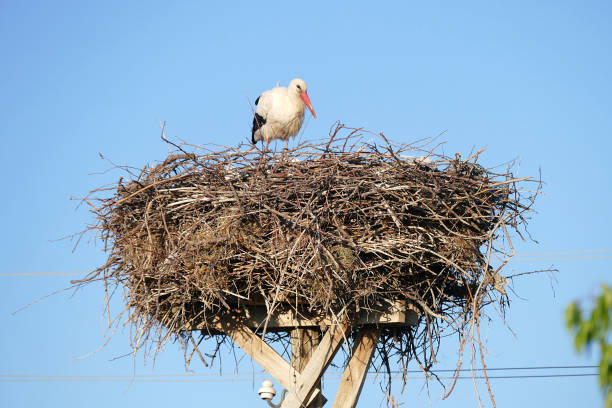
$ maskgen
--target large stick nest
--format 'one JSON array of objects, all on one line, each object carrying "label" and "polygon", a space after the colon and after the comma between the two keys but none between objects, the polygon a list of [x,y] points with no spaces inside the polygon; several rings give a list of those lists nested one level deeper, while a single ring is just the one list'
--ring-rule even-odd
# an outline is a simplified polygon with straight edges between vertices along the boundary
[{"label": "large stick nest", "polygon": [[505,304],[505,280],[500,273],[510,250],[510,234],[518,232],[536,193],[521,193],[522,179],[515,179],[510,170],[497,174],[477,164],[478,152],[467,159],[441,156],[424,145],[392,145],[381,135],[367,142],[359,132],[338,126],[324,142],[304,144],[285,152],[272,153],[238,148],[200,149],[194,153],[177,150],[163,162],[125,180],[119,180],[110,197],[88,200],[99,223],[93,227],[106,246],[108,261],[80,284],[102,279],[109,287],[123,287],[136,348],[155,331],[160,342],[181,334],[186,327],[201,325],[205,334],[215,336],[214,317],[256,303],[265,304],[270,314],[287,307],[317,315],[333,314],[350,320],[357,312],[389,301],[404,300],[420,311],[421,325],[384,331],[378,350],[386,356],[395,353],[415,357],[427,368],[433,363],[440,325],[465,333],[468,323],[476,318],[482,307],[497,300]]}]

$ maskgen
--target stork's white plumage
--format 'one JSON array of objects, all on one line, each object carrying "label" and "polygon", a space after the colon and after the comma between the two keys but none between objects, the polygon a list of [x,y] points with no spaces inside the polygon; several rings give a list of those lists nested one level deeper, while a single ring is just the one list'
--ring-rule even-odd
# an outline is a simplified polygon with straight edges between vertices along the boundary
[{"label": "stork's white plumage", "polygon": [[254,102],[257,106],[253,121],[252,132],[252,140],[253,144],[261,140],[266,141],[266,150],[271,140],[276,139],[281,139],[286,141],[286,148],[288,148],[289,138],[296,136],[300,129],[304,120],[304,111],[307,106],[316,120],[316,115],[310,101],[307,91],[306,83],[301,79],[297,78],[292,80],[287,88],[278,86],[261,94]]}]

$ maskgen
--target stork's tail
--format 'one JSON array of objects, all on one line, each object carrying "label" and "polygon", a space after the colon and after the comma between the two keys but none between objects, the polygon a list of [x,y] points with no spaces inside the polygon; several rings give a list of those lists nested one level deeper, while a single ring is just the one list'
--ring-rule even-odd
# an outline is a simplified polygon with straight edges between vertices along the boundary
[{"label": "stork's tail", "polygon": [[252,128],[252,143],[254,144],[258,141],[255,136],[255,134],[258,130],[262,128],[266,122],[265,118],[263,118],[260,114],[256,113],[255,112],[254,116]]}]

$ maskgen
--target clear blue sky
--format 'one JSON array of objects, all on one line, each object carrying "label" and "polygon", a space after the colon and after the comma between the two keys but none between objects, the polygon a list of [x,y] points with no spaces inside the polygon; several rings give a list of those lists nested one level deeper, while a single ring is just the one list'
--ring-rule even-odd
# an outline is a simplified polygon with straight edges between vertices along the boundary
[{"label": "clear blue sky", "polygon": [[[2,195],[2,274],[89,270],[105,260],[100,243],[85,242],[72,254],[72,242],[53,240],[81,230],[92,218],[71,199],[118,178],[118,173],[95,174],[108,168],[99,151],[115,162],[140,167],[164,158],[168,148],[160,142],[158,118],[168,122],[168,134],[196,144],[215,143],[233,145],[249,137],[251,114],[246,98],[298,76],[305,79],[319,120],[309,120],[304,138],[323,138],[334,121],[378,131],[399,142],[408,142],[445,131],[446,154],[487,147],[481,162],[488,167],[520,158],[520,176],[537,175],[540,167],[546,184],[529,229],[537,242],[516,243],[518,254],[612,249],[610,207],[612,200],[609,163],[612,129],[612,6],[606,1],[474,2],[258,2],[135,2],[32,1],[0,0],[0,112]],[[156,361],[117,357],[129,352],[128,329],[118,332],[105,349],[85,359],[77,359],[105,343],[101,286],[53,296],[12,316],[11,312],[63,286],[76,276],[0,276],[0,323],[0,405],[5,407],[214,406],[267,406],[255,394],[261,380],[258,367],[243,359],[238,370],[256,375],[218,377],[219,365],[210,371],[195,363],[192,368],[197,374],[211,374],[204,383],[170,382],[167,376],[158,377],[163,382],[58,381],[57,376],[82,376],[185,373],[180,346],[170,343]],[[542,274],[513,282],[517,294],[507,319],[516,336],[497,321],[488,326],[488,367],[540,366],[594,364],[597,356],[576,356],[563,324],[563,308],[574,298],[590,302],[602,281],[610,282],[611,252],[578,254],[589,259],[563,259],[560,254],[511,264],[506,274],[557,266],[561,271],[554,279]],[[492,379],[498,406],[598,407],[601,403],[596,377],[568,378]],[[471,382],[463,380],[449,399],[440,401],[441,388],[431,385],[431,404],[436,407],[478,406]],[[395,397],[407,407],[428,407],[430,403],[423,380],[410,380],[405,392]],[[370,380],[365,385],[360,407],[385,405],[379,387]],[[454,368],[457,353],[452,338],[441,353],[438,368]],[[54,375],[53,381],[5,382],[9,375]],[[232,373],[235,358],[225,354],[221,370]],[[327,379],[324,391],[331,400],[338,381]],[[483,404],[490,406],[482,383]]]}]

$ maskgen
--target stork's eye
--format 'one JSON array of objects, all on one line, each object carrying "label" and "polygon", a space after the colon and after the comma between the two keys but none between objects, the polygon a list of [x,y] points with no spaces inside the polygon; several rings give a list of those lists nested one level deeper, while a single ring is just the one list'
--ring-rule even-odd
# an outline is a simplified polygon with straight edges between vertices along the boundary
[{"label": "stork's eye", "polygon": [[300,85],[295,85],[297,86],[297,90],[298,88],[301,92],[301,86]]}]

